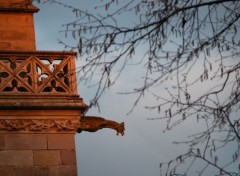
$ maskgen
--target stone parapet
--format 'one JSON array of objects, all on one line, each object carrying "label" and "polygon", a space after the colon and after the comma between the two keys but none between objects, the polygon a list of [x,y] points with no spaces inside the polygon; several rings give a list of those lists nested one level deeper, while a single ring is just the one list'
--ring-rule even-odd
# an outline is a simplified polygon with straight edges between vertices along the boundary
[{"label": "stone parapet", "polygon": [[77,95],[76,73],[75,62],[76,52],[59,52],[41,51],[31,52],[23,51],[25,52],[13,51],[0,51],[0,90],[1,94],[22,95],[62,95]]}]

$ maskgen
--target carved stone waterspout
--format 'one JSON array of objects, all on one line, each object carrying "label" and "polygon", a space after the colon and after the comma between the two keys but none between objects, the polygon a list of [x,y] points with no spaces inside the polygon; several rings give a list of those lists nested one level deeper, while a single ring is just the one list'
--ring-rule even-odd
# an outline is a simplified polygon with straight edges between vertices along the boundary
[{"label": "carved stone waterspout", "polygon": [[124,126],[124,122],[119,123],[114,121],[105,119],[101,117],[91,116],[82,116],[80,122],[80,126],[78,130],[79,133],[83,131],[94,132],[95,132],[101,129],[105,128],[109,128],[115,130],[116,130],[118,136],[120,133],[123,137],[125,128]]}]

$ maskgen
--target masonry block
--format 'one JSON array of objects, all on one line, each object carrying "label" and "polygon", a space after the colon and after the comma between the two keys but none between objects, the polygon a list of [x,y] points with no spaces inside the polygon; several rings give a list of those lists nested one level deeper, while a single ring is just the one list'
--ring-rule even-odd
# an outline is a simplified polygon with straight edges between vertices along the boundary
[{"label": "masonry block", "polygon": [[56,167],[49,167],[49,176],[77,176],[77,170],[76,166],[60,166]]},{"label": "masonry block", "polygon": [[13,167],[0,167],[0,176],[15,176],[14,173]]},{"label": "masonry block", "polygon": [[75,147],[74,134],[50,134],[47,136],[48,140],[48,149],[75,149]]},{"label": "masonry block", "polygon": [[52,166],[61,165],[61,161],[60,150],[35,150],[34,153],[34,165],[37,166]]},{"label": "masonry block", "polygon": [[47,140],[46,135],[30,134],[6,134],[5,136],[4,134],[5,142],[5,149],[17,149],[21,150],[28,149],[47,149]]},{"label": "masonry block", "polygon": [[3,166],[33,166],[33,152],[30,150],[3,150],[1,151],[0,152],[0,167]]},{"label": "masonry block", "polygon": [[61,150],[61,156],[62,164],[65,165],[76,165],[76,151],[74,150]]},{"label": "masonry block", "polygon": [[15,176],[47,176],[49,175],[49,171],[48,167],[17,167],[19,168],[15,168]]}]

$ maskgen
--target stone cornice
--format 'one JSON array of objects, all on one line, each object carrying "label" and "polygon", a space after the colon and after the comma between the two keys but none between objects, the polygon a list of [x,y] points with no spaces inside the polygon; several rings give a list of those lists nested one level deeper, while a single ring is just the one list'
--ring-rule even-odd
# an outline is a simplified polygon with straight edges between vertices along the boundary
[{"label": "stone cornice", "polygon": [[83,113],[87,108],[88,107],[83,101],[83,99],[76,95],[77,96],[67,96],[47,95],[38,95],[40,96],[32,95],[0,95],[0,109],[24,110],[28,110],[55,109],[64,109],[79,110]]},{"label": "stone cornice", "polygon": [[29,55],[33,55],[31,54],[38,55],[46,55],[44,56],[51,55],[69,55],[76,56],[77,54],[77,52],[69,51],[50,51],[46,50],[42,51],[29,51],[13,50],[0,50],[0,55],[9,54],[14,54]]},{"label": "stone cornice", "polygon": [[28,3],[30,2],[14,3],[1,3],[0,1],[0,12],[22,12],[31,13],[35,13],[39,11],[39,10],[40,9],[35,6],[31,4]]}]

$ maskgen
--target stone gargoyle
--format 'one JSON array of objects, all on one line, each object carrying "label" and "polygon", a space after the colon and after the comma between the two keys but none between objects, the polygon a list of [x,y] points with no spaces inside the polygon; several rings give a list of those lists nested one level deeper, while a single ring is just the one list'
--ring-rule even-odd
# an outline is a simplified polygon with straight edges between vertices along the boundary
[{"label": "stone gargoyle", "polygon": [[123,137],[125,128],[124,126],[124,122],[118,123],[114,121],[105,119],[101,117],[91,116],[84,116],[82,117],[81,117],[79,129],[78,128],[77,132],[80,133],[83,131],[91,132],[95,132],[99,130],[104,128],[108,128],[116,130],[118,136],[120,133]]}]

